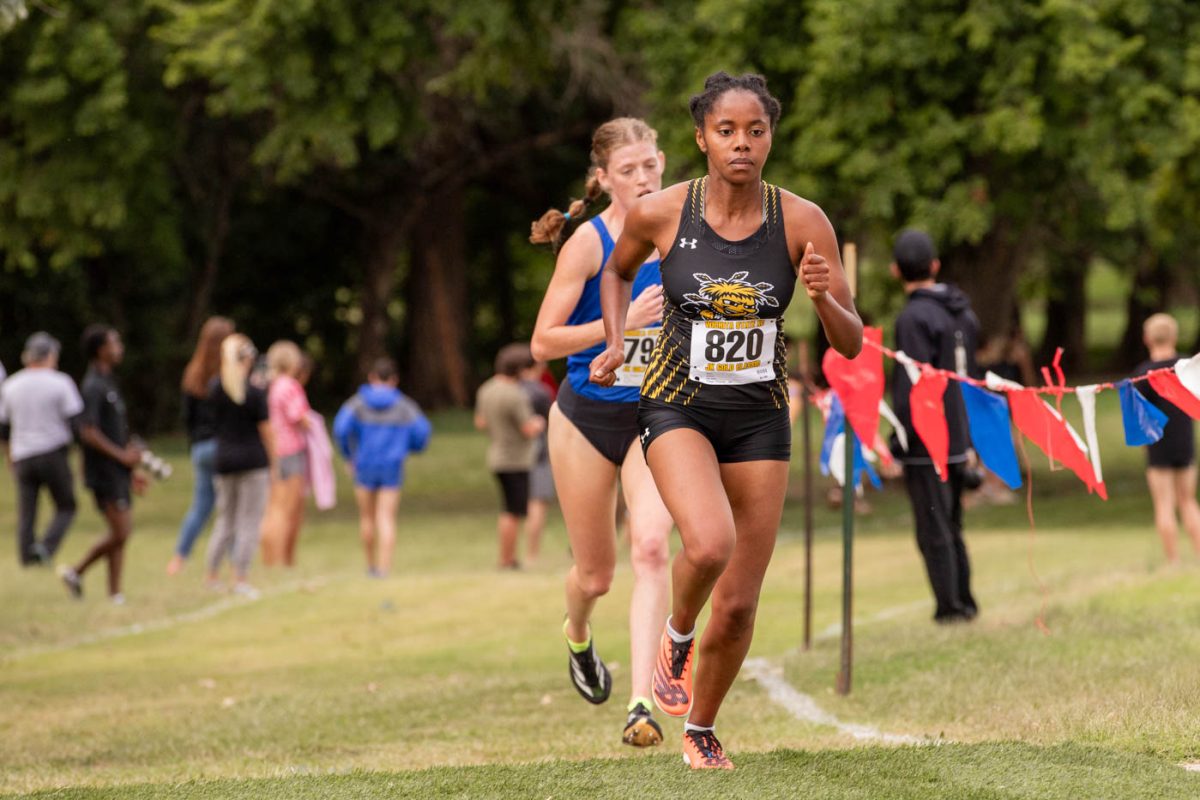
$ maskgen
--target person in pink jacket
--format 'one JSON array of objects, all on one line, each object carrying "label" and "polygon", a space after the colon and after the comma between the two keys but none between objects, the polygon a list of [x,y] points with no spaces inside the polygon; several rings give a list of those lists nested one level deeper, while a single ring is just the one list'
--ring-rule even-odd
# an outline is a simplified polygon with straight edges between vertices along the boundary
[{"label": "person in pink jacket", "polygon": [[269,420],[274,442],[270,499],[262,527],[262,557],[264,565],[294,565],[296,545],[304,515],[306,490],[308,479],[308,458],[306,437],[311,409],[304,388],[297,379],[303,365],[303,354],[295,343],[284,340],[275,343],[267,350],[267,366],[269,382],[268,401]]}]

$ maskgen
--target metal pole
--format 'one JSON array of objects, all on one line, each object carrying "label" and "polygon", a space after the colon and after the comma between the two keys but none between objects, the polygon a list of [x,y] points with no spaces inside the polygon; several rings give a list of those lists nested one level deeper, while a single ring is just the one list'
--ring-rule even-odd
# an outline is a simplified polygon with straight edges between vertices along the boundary
[{"label": "metal pole", "polygon": [[[844,417],[844,479],[842,500],[843,504],[843,582],[840,666],[836,686],[837,694],[846,695],[850,693],[852,684],[853,652],[853,550],[855,493],[854,470],[856,439],[847,413]],[[843,250],[843,265],[852,295],[856,294],[857,264],[856,246],[852,243],[845,243]],[[842,398],[844,411],[846,407],[846,399]]]},{"label": "metal pole", "polygon": [[814,482],[812,472],[811,424],[809,411],[811,406],[808,343],[803,342],[800,349],[801,403],[805,507],[804,532],[804,607],[803,650],[811,650],[812,612],[812,554],[814,531]]}]

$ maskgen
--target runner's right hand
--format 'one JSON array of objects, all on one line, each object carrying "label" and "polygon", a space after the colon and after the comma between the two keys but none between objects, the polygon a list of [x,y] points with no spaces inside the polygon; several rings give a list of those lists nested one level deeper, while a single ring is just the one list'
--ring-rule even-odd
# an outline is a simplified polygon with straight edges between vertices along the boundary
[{"label": "runner's right hand", "polygon": [[615,348],[607,348],[594,358],[591,363],[589,373],[589,380],[593,383],[606,387],[612,386],[616,379],[616,372],[624,363],[624,350],[620,347]]},{"label": "runner's right hand", "polygon": [[661,285],[656,284],[646,287],[630,305],[627,316],[627,325],[629,329],[640,329],[663,322],[662,321],[664,301]]},{"label": "runner's right hand", "polygon": [[144,448],[132,443],[124,447],[123,456],[121,463],[128,468],[132,469],[140,465]]}]

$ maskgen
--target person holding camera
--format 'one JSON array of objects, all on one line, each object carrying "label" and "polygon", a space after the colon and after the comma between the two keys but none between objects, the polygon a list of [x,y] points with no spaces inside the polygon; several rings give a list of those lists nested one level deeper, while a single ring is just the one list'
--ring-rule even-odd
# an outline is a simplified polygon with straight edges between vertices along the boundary
[{"label": "person holding camera", "polygon": [[[970,440],[968,422],[960,388],[956,381],[949,381],[943,399],[949,437],[948,476],[943,482],[912,423],[910,396],[913,385],[906,369],[898,364],[892,378],[893,409],[907,432],[907,451],[893,441],[893,451],[903,466],[905,483],[914,513],[916,538],[936,601],[935,622],[944,623],[971,621],[979,611],[970,587],[970,565],[963,534],[963,489],[978,487],[978,474],[968,467]],[[956,287],[936,281],[941,266],[932,239],[922,231],[907,229],[896,237],[891,273],[902,283],[908,301],[895,321],[895,347],[914,360],[966,376],[973,373],[979,324],[966,295]]]},{"label": "person holding camera", "polygon": [[91,566],[102,558],[107,559],[109,598],[115,605],[122,605],[126,602],[120,586],[125,545],[132,532],[131,489],[142,489],[145,478],[134,471],[141,461],[143,449],[131,441],[125,404],[114,377],[114,370],[123,362],[124,348],[120,333],[106,324],[91,324],[83,332],[81,345],[89,366],[81,386],[83,409],[79,426],[79,438],[82,443],[85,484],[93,493],[96,504],[107,524],[107,534],[73,567],[64,568],[60,575],[73,597],[82,598],[82,577]]}]

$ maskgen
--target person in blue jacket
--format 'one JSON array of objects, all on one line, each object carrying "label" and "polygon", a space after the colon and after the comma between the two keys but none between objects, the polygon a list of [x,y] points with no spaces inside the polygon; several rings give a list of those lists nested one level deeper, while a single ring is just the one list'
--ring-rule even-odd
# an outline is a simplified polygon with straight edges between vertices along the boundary
[{"label": "person in blue jacket", "polygon": [[369,577],[384,578],[390,571],[395,541],[396,517],[404,475],[404,463],[409,454],[422,452],[428,444],[433,428],[417,404],[398,389],[397,367],[390,358],[381,358],[375,362],[366,382],[341,408],[335,418],[333,429],[336,446],[353,468],[361,534],[366,556]]}]

